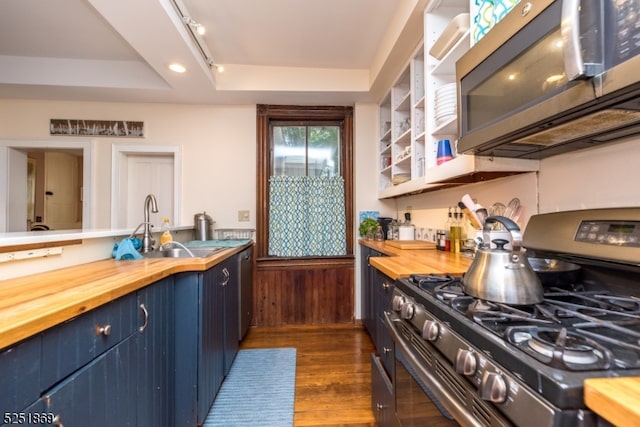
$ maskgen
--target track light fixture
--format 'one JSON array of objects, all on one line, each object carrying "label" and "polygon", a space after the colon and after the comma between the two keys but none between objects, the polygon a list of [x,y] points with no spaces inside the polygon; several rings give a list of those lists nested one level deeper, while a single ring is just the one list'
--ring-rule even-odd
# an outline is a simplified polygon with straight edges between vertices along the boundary
[{"label": "track light fixture", "polygon": [[196,21],[190,17],[186,16],[182,17],[184,23],[188,26],[194,29],[198,34],[202,36],[206,33],[206,30],[204,26]]},{"label": "track light fixture", "polygon": [[210,69],[214,68],[219,72],[223,72],[224,67],[215,63],[202,37],[205,33],[205,27],[201,24],[191,18],[182,0],[171,0],[179,17],[188,30],[193,40],[196,44],[205,62]]},{"label": "track light fixture", "polygon": [[224,66],[217,64],[216,64],[212,58],[208,58],[207,60],[207,64],[208,64],[210,68],[214,68],[220,73],[222,73],[224,70]]}]

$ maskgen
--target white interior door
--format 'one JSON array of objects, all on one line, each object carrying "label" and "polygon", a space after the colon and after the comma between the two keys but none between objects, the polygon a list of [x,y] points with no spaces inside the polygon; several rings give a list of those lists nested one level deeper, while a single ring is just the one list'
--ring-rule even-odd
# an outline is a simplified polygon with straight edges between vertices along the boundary
[{"label": "white interior door", "polygon": [[82,228],[82,204],[80,195],[81,191],[81,177],[79,170],[80,159],[77,155],[61,152],[45,152],[45,197],[44,222],[50,229],[57,230],[75,229]]},{"label": "white interior door", "polygon": [[27,192],[28,188],[27,184],[27,153],[19,150],[8,149],[8,161],[7,210],[7,214],[6,229],[0,231],[27,231]]},{"label": "white interior door", "polygon": [[150,219],[154,226],[155,231],[160,229],[163,217],[169,218],[171,224],[175,224],[174,211],[174,178],[175,170],[173,154],[160,154],[130,153],[126,156],[126,166],[122,172],[126,174],[126,179],[122,180],[121,191],[120,201],[126,200],[126,208],[121,210],[127,221],[121,225],[125,228],[134,228],[144,220],[144,202],[147,194],[154,194],[156,198],[159,212],[150,214]]}]

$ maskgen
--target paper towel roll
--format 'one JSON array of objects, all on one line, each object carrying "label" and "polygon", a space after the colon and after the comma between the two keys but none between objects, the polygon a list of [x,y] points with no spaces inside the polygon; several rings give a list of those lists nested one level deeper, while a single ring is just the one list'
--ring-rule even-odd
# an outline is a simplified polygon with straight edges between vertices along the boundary
[{"label": "paper towel roll", "polygon": [[399,229],[399,240],[415,240],[415,227],[413,226],[400,226]]}]

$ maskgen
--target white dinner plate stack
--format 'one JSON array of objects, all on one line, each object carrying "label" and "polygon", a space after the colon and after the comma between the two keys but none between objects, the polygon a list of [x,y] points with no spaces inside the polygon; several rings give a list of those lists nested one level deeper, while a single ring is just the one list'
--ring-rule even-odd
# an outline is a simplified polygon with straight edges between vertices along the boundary
[{"label": "white dinner plate stack", "polygon": [[436,89],[434,94],[435,110],[434,108],[436,126],[439,126],[456,116],[457,112],[456,83],[450,83]]}]

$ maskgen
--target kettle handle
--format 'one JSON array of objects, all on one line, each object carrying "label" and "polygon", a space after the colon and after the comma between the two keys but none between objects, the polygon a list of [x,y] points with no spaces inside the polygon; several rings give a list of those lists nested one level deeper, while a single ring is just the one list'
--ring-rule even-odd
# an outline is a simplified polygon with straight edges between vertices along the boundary
[{"label": "kettle handle", "polygon": [[522,248],[522,235],[519,227],[514,221],[507,217],[501,216],[490,216],[485,219],[483,231],[485,238],[485,242],[490,240],[489,233],[492,228],[492,225],[496,223],[500,223],[510,232],[512,239],[511,244],[512,252],[520,252]]}]

